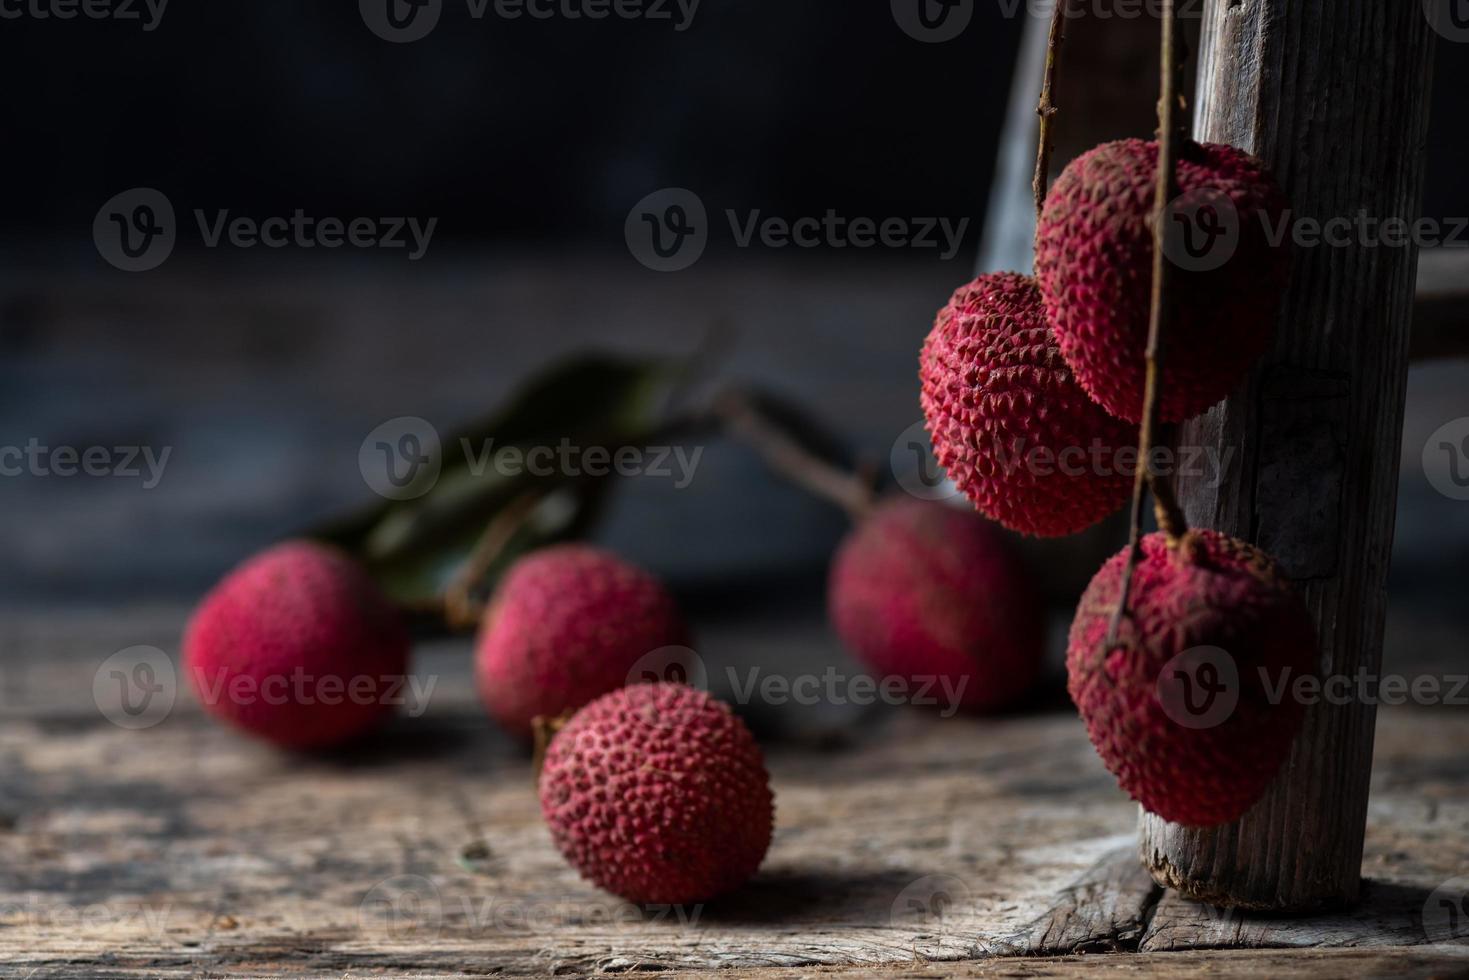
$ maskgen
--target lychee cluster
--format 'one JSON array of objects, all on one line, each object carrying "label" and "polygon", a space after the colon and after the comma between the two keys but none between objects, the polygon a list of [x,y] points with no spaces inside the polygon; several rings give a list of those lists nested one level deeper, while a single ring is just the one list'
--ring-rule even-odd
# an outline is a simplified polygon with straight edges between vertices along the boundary
[{"label": "lychee cluster", "polygon": [[1151,812],[1183,825],[1207,826],[1236,820],[1259,798],[1284,763],[1303,716],[1303,705],[1280,694],[1296,679],[1314,673],[1316,656],[1314,627],[1308,610],[1269,556],[1249,544],[1212,531],[1193,530],[1172,546],[1162,532],[1144,537],[1126,614],[1119,622],[1115,644],[1106,640],[1128,555],[1125,550],[1105,563],[1083,595],[1070,633],[1067,659],[1069,691],[1084,720],[1093,744],[1124,790]]},{"label": "lychee cluster", "polygon": [[1027,692],[1036,679],[1043,657],[1043,619],[1041,603],[1028,575],[999,528],[972,511],[905,497],[883,503],[844,539],[833,562],[828,591],[829,618],[847,647],[879,676],[936,683],[935,690],[957,693],[958,704],[943,707],[990,710],[1011,705]]},{"label": "lychee cluster", "polygon": [[542,811],[557,848],[585,879],[632,902],[665,904],[698,903],[718,897],[743,884],[759,867],[772,840],[773,800],[761,752],[744,723],[725,705],[696,688],[663,682],[636,685],[604,695],[583,708],[551,739],[538,782]]},{"label": "lychee cluster", "polygon": [[[653,576],[598,548],[571,544],[538,551],[514,564],[497,590],[478,644],[479,691],[492,714],[513,734],[529,734],[533,719],[568,723],[549,745],[539,787],[543,808],[556,845],[587,879],[631,901],[656,903],[702,902],[736,888],[758,869],[771,839],[774,806],[761,754],[744,724],[724,705],[698,689],[668,682],[639,683],[638,661],[661,648],[677,648],[657,665],[667,669],[688,635],[672,597]],[[187,628],[183,648],[195,690],[206,709],[245,731],[283,746],[305,749],[334,745],[364,733],[387,714],[408,670],[409,638],[397,611],[345,553],[309,542],[289,542],[252,558],[225,578],[204,599]]]},{"label": "lychee cluster", "polygon": [[1034,279],[1010,273],[987,274],[958,289],[939,313],[920,356],[921,402],[937,459],[955,483],[985,515],[1014,530],[1042,537],[1079,532],[1121,507],[1132,485],[1131,476],[1115,462],[1117,450],[1135,443],[1134,428],[1106,414],[1077,384],[1046,322],[1040,291]]},{"label": "lychee cluster", "polygon": [[[1078,532],[1120,507],[1131,484],[1129,468],[1116,465],[1115,450],[1134,443],[1132,426],[1141,420],[1150,315],[1157,143],[1126,140],[1099,146],[1070,163],[1049,193],[1038,225],[1034,279],[1011,273],[988,274],[960,288],[940,312],[920,356],[921,401],[936,457],[954,482],[985,515],[1021,533],[1051,537]],[[1229,394],[1269,343],[1290,269],[1290,249],[1274,233],[1285,226],[1285,196],[1260,162],[1231,146],[1188,143],[1177,164],[1180,198],[1165,216],[1174,268],[1160,409],[1165,422],[1196,416]]]},{"label": "lychee cluster", "polygon": [[[1171,273],[1157,379],[1159,417],[1174,422],[1200,414],[1232,392],[1270,342],[1290,270],[1285,196],[1261,162],[1230,146],[1188,143],[1176,162],[1177,199],[1156,217],[1158,144],[1127,139],[1097,147],[1069,165],[1046,197],[1036,233],[1035,279],[1004,273],[982,277],[958,290],[939,315],[920,356],[921,401],[938,461],[979,511],[1012,529],[1041,536],[1081,531],[1122,504],[1133,481],[1111,453],[1082,468],[1015,466],[1025,445],[1055,461],[1085,445],[1129,446],[1145,411],[1156,231],[1161,231]],[[1312,618],[1268,556],[1245,543],[1208,531],[1185,532],[1176,507],[1163,506],[1170,535],[1149,536],[1125,609],[1119,609],[1130,550],[1107,562],[1087,589],[1072,628],[1068,656],[1069,688],[1099,752],[1126,790],[1150,810],[1180,824],[1211,825],[1235,819],[1259,798],[1285,758],[1301,720],[1302,706],[1270,702],[1260,672],[1299,676],[1315,668]],[[906,574],[866,591],[843,585],[866,600],[832,604],[854,647],[873,657],[925,649],[901,603],[907,594],[933,594]],[[930,611],[915,618],[926,626],[945,621]]]}]

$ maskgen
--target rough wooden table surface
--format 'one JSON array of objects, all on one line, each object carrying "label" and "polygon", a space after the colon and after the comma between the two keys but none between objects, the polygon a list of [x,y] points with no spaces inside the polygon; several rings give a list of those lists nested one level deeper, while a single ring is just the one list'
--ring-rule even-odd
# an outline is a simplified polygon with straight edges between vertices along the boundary
[{"label": "rough wooden table surface", "polygon": [[1378,738],[1362,906],[1343,914],[1304,920],[1251,918],[1192,905],[1160,891],[1138,870],[1133,844],[1136,814],[1098,763],[1076,718],[1062,709],[991,720],[941,719],[912,710],[889,710],[833,744],[773,740],[768,753],[777,799],[777,835],[761,875],[739,894],[703,908],[631,909],[580,881],[558,856],[540,822],[525,752],[496,734],[475,705],[463,642],[432,644],[418,662],[418,678],[435,685],[419,717],[403,717],[366,745],[324,759],[278,754],[208,722],[183,690],[159,723],[132,731],[108,721],[118,705],[97,670],[111,652],[140,643],[175,652],[182,609],[12,617],[0,677],[0,975],[8,977],[463,976],[731,969],[739,975],[1001,976],[1094,973],[1278,975],[1283,973],[1469,975],[1469,922],[1449,919],[1469,898],[1469,840],[1469,715],[1454,708],[1386,708]]}]

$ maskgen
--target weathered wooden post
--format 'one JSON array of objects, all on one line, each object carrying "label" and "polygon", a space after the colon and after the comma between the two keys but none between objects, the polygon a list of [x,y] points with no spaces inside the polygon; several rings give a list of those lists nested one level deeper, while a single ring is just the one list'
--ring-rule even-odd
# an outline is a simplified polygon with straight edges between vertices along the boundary
[{"label": "weathered wooden post", "polygon": [[[1379,672],[1385,610],[1384,588],[1391,548],[1417,248],[1368,240],[1353,231],[1350,243],[1296,247],[1292,285],[1281,313],[1276,344],[1246,384],[1225,403],[1180,429],[1181,444],[1232,450],[1231,464],[1217,487],[1199,478],[1180,478],[1178,491],[1189,521],[1255,542],[1276,556],[1302,589],[1318,623],[1324,676]],[[1418,0],[1209,0],[1203,26],[1194,133],[1198,139],[1235,144],[1264,158],[1289,193],[1295,219],[1418,218],[1434,32]],[[1291,758],[1264,799],[1236,824],[1207,829],[1184,828],[1144,813],[1140,827],[1140,855],[1155,880],[1201,901],[1241,908],[1301,911],[1350,903],[1358,894],[1375,719],[1373,704],[1355,703],[1312,706]]]}]

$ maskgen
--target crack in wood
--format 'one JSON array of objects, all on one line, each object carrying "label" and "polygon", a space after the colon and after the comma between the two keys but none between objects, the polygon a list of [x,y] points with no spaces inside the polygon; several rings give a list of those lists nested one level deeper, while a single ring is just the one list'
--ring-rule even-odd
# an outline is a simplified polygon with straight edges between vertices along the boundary
[{"label": "crack in wood", "polygon": [[1061,893],[1055,903],[1026,929],[1009,941],[1006,955],[1037,956],[1078,953],[1132,952],[1138,949],[1145,935],[1154,910],[1163,897],[1164,889],[1154,883],[1138,860],[1135,848],[1125,845],[1108,852]]}]

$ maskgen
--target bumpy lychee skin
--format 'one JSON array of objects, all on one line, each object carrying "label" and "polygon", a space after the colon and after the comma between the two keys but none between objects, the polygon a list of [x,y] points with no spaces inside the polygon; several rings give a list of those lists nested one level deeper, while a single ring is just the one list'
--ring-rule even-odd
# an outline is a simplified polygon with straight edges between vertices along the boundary
[{"label": "bumpy lychee skin", "polygon": [[1041,668],[1045,648],[1041,602],[1031,580],[999,528],[975,512],[911,498],[895,498],[880,505],[845,538],[836,555],[829,580],[828,609],[832,623],[848,649],[880,678],[904,678],[912,695],[935,699],[940,709],[994,710],[1013,704],[1032,686]]},{"label": "bumpy lychee skin", "polygon": [[1260,798],[1286,759],[1305,710],[1288,692],[1298,678],[1316,673],[1317,660],[1314,628],[1308,611],[1269,556],[1249,544],[1212,531],[1190,531],[1175,550],[1160,532],[1143,538],[1144,556],[1136,571],[1127,615],[1121,622],[1116,646],[1109,651],[1104,646],[1127,555],[1125,550],[1105,563],[1082,597],[1068,640],[1068,689],[1087,726],[1093,744],[1124,790],[1151,812],[1186,826],[1209,826],[1237,820]]},{"label": "bumpy lychee skin", "polygon": [[346,742],[378,724],[401,699],[408,673],[410,638],[400,616],[361,568],[342,552],[310,542],[292,541],[270,548],[237,567],[206,595],[187,626],[183,642],[185,671],[200,702],[208,712],[251,734],[284,747],[307,750]]},{"label": "bumpy lychee skin", "polygon": [[570,544],[540,550],[520,560],[507,573],[493,596],[478,640],[476,659],[478,690],[490,714],[509,732],[528,739],[535,716],[557,717],[629,682],[629,674],[644,656],[666,647],[688,645],[688,633],[673,598],[653,575],[593,546]]},{"label": "bumpy lychee skin", "polygon": [[585,879],[629,901],[648,904],[704,903],[737,888],[758,870],[770,843],[773,827],[773,799],[760,750],[744,723],[725,705],[702,691],[684,685],[660,682],[634,685],[600,697],[579,711],[550,742],[538,784],[542,810],[558,849]]},{"label": "bumpy lychee skin", "polygon": [[[1165,422],[1196,416],[1229,395],[1270,342],[1290,266],[1288,239],[1272,245],[1271,230],[1281,228],[1287,200],[1260,161],[1228,145],[1187,143],[1177,164],[1181,209],[1171,219],[1179,250],[1168,252],[1174,263],[1160,411]],[[1141,419],[1151,295],[1157,143],[1133,139],[1104,144],[1073,160],[1051,188],[1038,228],[1034,268],[1061,351],[1084,389],[1113,415],[1136,422]],[[1181,217],[1197,226],[1185,231]],[[1233,225],[1238,237],[1221,232]]]},{"label": "bumpy lychee skin", "polygon": [[1116,461],[1117,448],[1136,444],[1133,428],[1100,410],[1076,383],[1046,323],[1042,300],[1034,279],[1011,273],[987,274],[958,289],[939,315],[920,355],[921,402],[937,460],[956,484],[984,515],[1020,533],[1049,537],[1077,533],[1117,510],[1129,496],[1132,478]]}]

